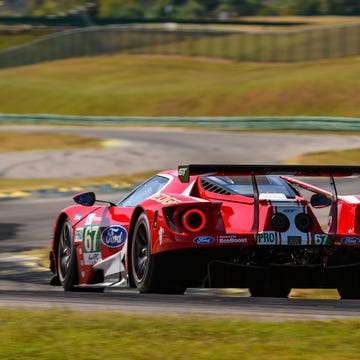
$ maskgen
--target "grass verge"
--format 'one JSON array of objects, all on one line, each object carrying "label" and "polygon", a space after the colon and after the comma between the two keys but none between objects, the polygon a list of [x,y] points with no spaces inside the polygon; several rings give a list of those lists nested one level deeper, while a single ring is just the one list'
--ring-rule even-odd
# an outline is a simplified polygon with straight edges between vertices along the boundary
[{"label": "grass verge", "polygon": [[308,153],[302,155],[297,157],[287,159],[286,162],[290,164],[315,165],[319,164],[330,165],[359,165],[360,153],[360,149],[350,149],[352,150],[334,151],[328,151]]},{"label": "grass verge", "polygon": [[6,132],[0,132],[0,152],[13,152],[20,151],[43,150],[75,149],[86,148],[99,148],[103,147],[104,140],[99,138],[82,136],[58,132],[56,133],[23,133],[14,131],[10,132],[4,131]]},{"label": "grass verge", "polygon": [[0,192],[19,191],[31,191],[45,189],[56,189],[60,191],[65,191],[70,190],[79,191],[83,188],[88,186],[107,185],[117,188],[129,188],[143,181],[157,172],[157,170],[153,171],[128,175],[114,175],[93,177],[77,178],[64,178],[60,179],[52,178],[17,179],[5,178],[0,178]]},{"label": "grass verge", "polygon": [[168,316],[134,316],[117,313],[86,313],[63,310],[38,311],[16,310],[1,310],[0,315],[2,320],[0,324],[0,352],[3,359],[102,359],[106,358],[117,359],[198,359],[278,359],[296,360],[305,359],[359,359],[360,321],[356,320],[342,321],[254,322],[244,319],[213,319],[198,317]]}]

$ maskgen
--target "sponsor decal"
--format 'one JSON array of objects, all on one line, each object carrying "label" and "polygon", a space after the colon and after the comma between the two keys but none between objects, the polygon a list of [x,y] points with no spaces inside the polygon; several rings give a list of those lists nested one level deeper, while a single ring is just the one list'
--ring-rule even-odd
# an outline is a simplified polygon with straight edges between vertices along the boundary
[{"label": "sponsor decal", "polygon": [[74,217],[74,221],[77,221],[81,219],[82,218],[82,214],[76,214]]},{"label": "sponsor decal", "polygon": [[112,225],[112,226],[105,228],[101,235],[101,241],[106,247],[114,249],[122,246],[125,242],[127,238],[127,232],[125,228],[119,225]]},{"label": "sponsor decal", "polygon": [[158,193],[151,197],[151,199],[163,205],[176,204],[180,203],[182,202],[178,199],[169,195]]},{"label": "sponsor decal", "polygon": [[195,238],[194,237],[193,241],[195,244],[202,245],[210,244],[214,242],[215,240],[215,238],[211,236],[199,236]]},{"label": "sponsor decal", "polygon": [[81,226],[81,228],[76,228],[75,233],[74,242],[82,242],[83,240],[83,234],[84,230]]},{"label": "sponsor decal", "polygon": [[178,175],[181,182],[189,182],[189,176],[188,167],[179,167],[178,170]]},{"label": "sponsor decal", "polygon": [[222,244],[246,244],[248,243],[248,239],[246,238],[240,238],[236,236],[238,235],[222,235],[218,237],[218,242]]},{"label": "sponsor decal", "polygon": [[101,221],[101,217],[97,217],[95,213],[90,213],[87,217],[85,221],[85,225],[90,225],[95,222],[99,222]]},{"label": "sponsor decal", "polygon": [[266,232],[258,233],[256,236],[256,240],[258,245],[275,245],[276,243],[276,237],[275,232],[269,231],[264,231]]},{"label": "sponsor decal", "polygon": [[350,236],[346,236],[348,237],[341,238],[341,243],[345,245],[356,245],[360,244],[360,238]]},{"label": "sponsor decal", "polygon": [[93,265],[97,263],[97,262],[101,260],[101,253],[99,252],[94,252],[90,253],[84,253],[84,264],[87,265]]},{"label": "sponsor decal", "polygon": [[299,210],[295,208],[295,209],[286,208],[281,210],[283,211],[281,212],[286,213],[292,213],[296,211],[297,213],[298,211]]},{"label": "sponsor decal", "polygon": [[184,176],[186,173],[187,168],[179,168],[178,172],[179,174],[179,176]]}]

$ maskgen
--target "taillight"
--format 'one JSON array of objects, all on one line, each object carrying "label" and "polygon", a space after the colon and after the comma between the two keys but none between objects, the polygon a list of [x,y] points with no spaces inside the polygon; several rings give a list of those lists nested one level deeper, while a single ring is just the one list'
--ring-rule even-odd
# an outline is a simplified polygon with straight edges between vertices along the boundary
[{"label": "taillight", "polygon": [[308,232],[312,229],[313,225],[313,220],[308,214],[304,213],[299,213],[295,218],[295,224],[298,229],[303,232]]},{"label": "taillight", "polygon": [[199,209],[195,208],[191,208],[191,209],[186,210],[181,214],[180,221],[181,224],[184,229],[190,232],[198,232],[202,230],[206,225],[206,217],[203,211]]}]

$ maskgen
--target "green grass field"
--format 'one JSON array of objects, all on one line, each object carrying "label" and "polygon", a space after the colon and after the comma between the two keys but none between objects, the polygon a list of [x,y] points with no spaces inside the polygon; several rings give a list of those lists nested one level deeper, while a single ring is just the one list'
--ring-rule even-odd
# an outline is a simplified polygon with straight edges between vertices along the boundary
[{"label": "green grass field", "polygon": [[132,316],[119,313],[79,313],[59,309],[48,311],[32,311],[0,310],[0,354],[2,359],[87,359],[91,360],[102,359],[121,359],[132,360],[153,359],[157,360],[180,359],[206,360],[210,359],[223,360],[242,359],[295,360],[324,359],[335,360],[354,360],[360,358],[360,322],[356,320],[278,322],[252,322],[251,320],[238,318],[230,319],[175,316]]},{"label": "green grass field", "polygon": [[160,116],[287,116],[311,115],[360,117],[360,64],[359,57],[302,63],[276,64],[233,63],[228,61],[177,57],[114,55],[107,56],[80,58],[0,70],[0,108],[2,113],[43,113],[83,115]]}]

